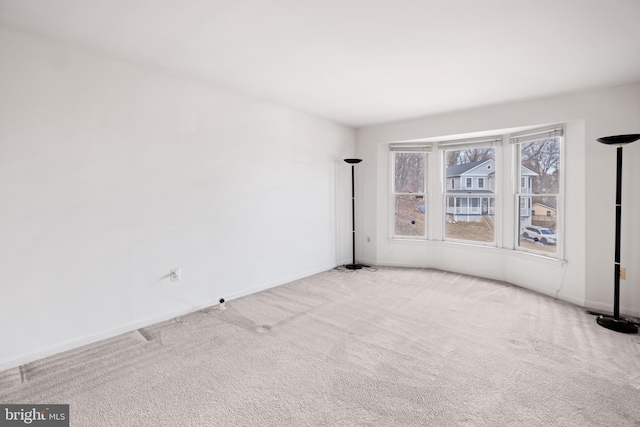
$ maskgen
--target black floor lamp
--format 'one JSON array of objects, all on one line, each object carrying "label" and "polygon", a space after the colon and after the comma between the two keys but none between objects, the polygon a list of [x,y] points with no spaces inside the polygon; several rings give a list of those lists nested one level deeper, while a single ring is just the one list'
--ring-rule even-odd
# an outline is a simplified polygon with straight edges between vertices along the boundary
[{"label": "black floor lamp", "polygon": [[369,267],[364,265],[356,263],[355,250],[355,185],[355,164],[360,163],[363,159],[348,158],[343,160],[351,165],[352,189],[352,248],[353,260],[351,264],[346,264],[345,268],[352,270],[362,269],[364,267]]},{"label": "black floor lamp", "polygon": [[634,323],[620,317],[620,254],[621,232],[621,215],[622,173],[623,145],[633,142],[640,139],[640,134],[630,134],[628,135],[621,135],[599,138],[598,142],[609,145],[617,145],[617,168],[616,201],[616,219],[615,252],[614,277],[614,312],[613,316],[599,315],[597,318],[597,323],[604,327],[618,332],[627,333],[637,333],[638,329]]}]

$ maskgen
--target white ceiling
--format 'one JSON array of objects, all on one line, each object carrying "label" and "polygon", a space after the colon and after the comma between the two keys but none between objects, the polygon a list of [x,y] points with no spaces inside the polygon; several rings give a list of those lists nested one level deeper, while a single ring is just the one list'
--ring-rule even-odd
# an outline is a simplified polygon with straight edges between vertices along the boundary
[{"label": "white ceiling", "polygon": [[135,0],[0,0],[0,23],[105,52],[307,112],[356,127],[407,118],[617,84],[640,81],[640,0]]}]

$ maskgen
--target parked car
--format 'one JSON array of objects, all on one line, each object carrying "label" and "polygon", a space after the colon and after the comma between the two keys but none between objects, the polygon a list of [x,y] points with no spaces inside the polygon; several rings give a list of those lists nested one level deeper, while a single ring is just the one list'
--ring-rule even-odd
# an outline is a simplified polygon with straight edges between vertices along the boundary
[{"label": "parked car", "polygon": [[533,240],[536,242],[540,242],[544,244],[555,245],[557,239],[554,230],[548,228],[537,226],[530,225],[532,226],[525,226],[522,230],[522,237]]}]

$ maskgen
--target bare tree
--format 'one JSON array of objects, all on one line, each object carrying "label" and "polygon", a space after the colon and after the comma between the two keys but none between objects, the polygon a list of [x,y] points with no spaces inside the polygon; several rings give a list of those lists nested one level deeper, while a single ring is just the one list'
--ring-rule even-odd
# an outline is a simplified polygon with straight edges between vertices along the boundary
[{"label": "bare tree", "polygon": [[447,167],[491,159],[495,159],[495,149],[491,147],[483,147],[485,148],[466,149],[446,152],[446,161]]},{"label": "bare tree", "polygon": [[419,193],[424,192],[425,153],[396,153],[395,160],[395,191],[401,193]]},{"label": "bare tree", "polygon": [[526,143],[521,145],[521,153],[522,165],[539,175],[533,178],[533,192],[539,194],[558,193],[559,187],[560,153],[560,143],[559,138],[555,137]]}]

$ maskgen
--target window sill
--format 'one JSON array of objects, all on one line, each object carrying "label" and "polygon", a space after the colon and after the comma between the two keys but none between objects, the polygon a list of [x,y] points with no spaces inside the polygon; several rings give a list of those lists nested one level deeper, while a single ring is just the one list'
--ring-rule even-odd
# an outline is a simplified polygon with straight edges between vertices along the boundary
[{"label": "window sill", "polygon": [[419,244],[431,241],[428,238],[424,237],[390,237],[387,241],[394,243],[408,243]]},{"label": "window sill", "polygon": [[533,260],[549,264],[559,265],[564,265],[567,261],[557,257],[548,256],[541,253],[531,252],[514,249],[509,249],[511,250],[507,250],[510,255],[525,259]]}]

